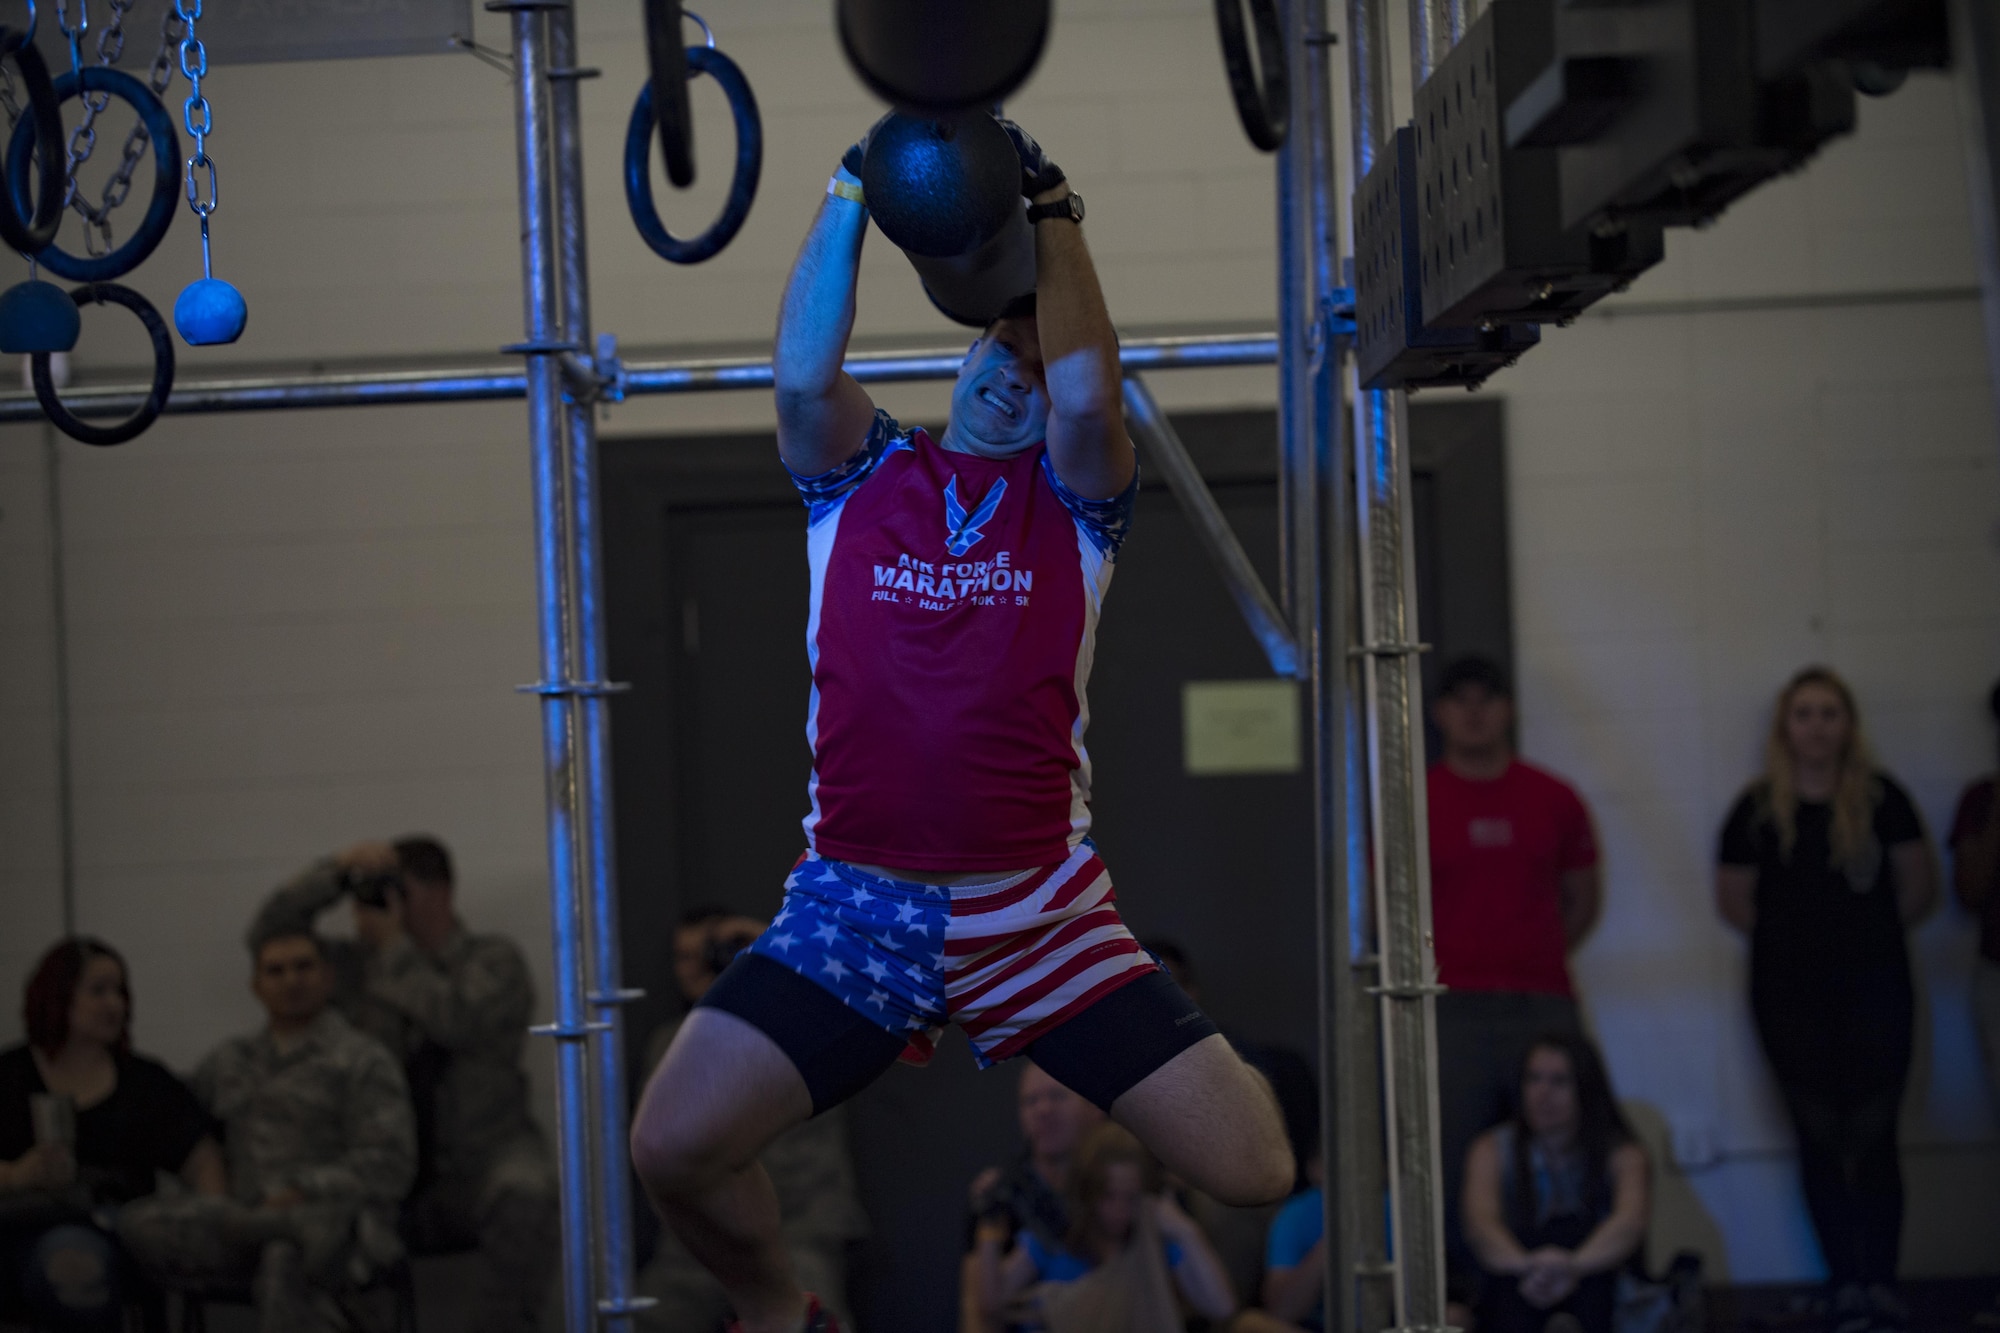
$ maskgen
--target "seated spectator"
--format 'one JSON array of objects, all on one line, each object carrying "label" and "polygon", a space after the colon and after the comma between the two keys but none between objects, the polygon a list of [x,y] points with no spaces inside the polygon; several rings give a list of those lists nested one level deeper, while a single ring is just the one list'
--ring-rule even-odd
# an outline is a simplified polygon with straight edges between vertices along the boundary
[{"label": "seated spectator", "polygon": [[1612,1333],[1619,1270],[1636,1254],[1643,1240],[1650,1207],[1649,1164],[1614,1099],[1601,1059],[1588,1039],[1562,1031],[1535,1040],[1520,1067],[1518,1109],[1511,1119],[1477,1137],[1466,1157],[1461,1215],[1465,1236],[1486,1274],[1477,1315],[1479,1333],[1542,1333],[1558,1315],[1569,1314],[1586,1333]]},{"label": "seated spectator", "polygon": [[968,1225],[968,1250],[961,1274],[962,1302],[961,1333],[988,1333],[992,1330],[1031,1327],[986,1314],[978,1298],[978,1233],[983,1226],[1002,1228],[1002,1249],[1012,1249],[1024,1234],[1032,1233],[1044,1249],[1060,1248],[1071,1227],[1066,1192],[1073,1157],[1087,1133],[1105,1121],[1104,1112],[1029,1061],[1023,1060],[1018,1088],[1018,1116],[1025,1147],[1010,1166],[988,1168],[976,1177],[970,1187],[972,1215]]},{"label": "seated spectator", "polygon": [[225,1188],[224,1165],[209,1119],[188,1089],[163,1066],[131,1051],[131,998],[126,966],[115,950],[93,938],[75,938],[58,943],[42,957],[25,991],[23,1013],[27,1042],[0,1053],[0,1320],[30,1318],[39,1327],[63,1330],[115,1329],[139,1282],[128,1257],[101,1223],[114,1209],[153,1193],[160,1172],[176,1173],[203,1195],[219,1195]]},{"label": "seated spectator", "polygon": [[224,1042],[203,1061],[193,1079],[196,1094],[223,1127],[231,1192],[222,1199],[160,1199],[132,1206],[120,1218],[121,1235],[145,1269],[175,1289],[249,1294],[255,1303],[260,1333],[315,1333],[384,1327],[393,1314],[389,1292],[368,1289],[403,1253],[396,1229],[397,1210],[416,1173],[416,1136],[407,1090],[399,1064],[381,1044],[353,1029],[329,1004],[333,978],[316,937],[295,932],[263,940],[254,953],[252,989],[268,1015],[261,1031]]},{"label": "seated spectator", "polygon": [[416,1113],[419,1150],[417,1185],[405,1207],[403,1229],[417,1254],[476,1251],[480,1262],[466,1323],[491,1333],[531,1333],[538,1328],[561,1248],[554,1163],[529,1110],[529,1084],[521,1062],[535,1003],[532,980],[519,947],[504,935],[470,931],[457,913],[453,859],[440,841],[409,835],[392,843],[364,842],[310,865],[266,899],[247,935],[252,944],[282,933],[311,933],[320,914],[349,898],[356,939],[322,941],[334,978],[334,1003],[354,1026],[385,1044],[402,1063]]},{"label": "seated spectator", "polygon": [[[807,1120],[771,1144],[759,1158],[776,1192],[788,1252],[798,1284],[815,1293],[844,1330],[854,1331],[847,1300],[847,1246],[867,1233],[867,1218],[860,1204],[844,1106]],[[663,1229],[654,1253],[638,1275],[637,1291],[659,1303],[636,1318],[640,1327],[660,1333],[716,1333],[726,1325],[731,1307],[720,1283],[690,1253],[670,1229]],[[684,912],[673,938],[674,974],[682,1002],[691,1009],[733,959],[762,933],[769,923],[710,904]],[[661,1025],[650,1037],[640,1085],[660,1063],[684,1019],[677,1018]]]},{"label": "seated spectator", "polygon": [[984,1218],[978,1227],[976,1274],[981,1309],[992,1319],[1013,1308],[1017,1321],[1055,1333],[1181,1333],[1185,1323],[1180,1303],[1210,1321],[1228,1321],[1236,1311],[1236,1297],[1218,1259],[1199,1228],[1166,1191],[1161,1167],[1127,1129],[1107,1122],[1093,1129],[1077,1150],[1068,1191],[1071,1225],[1061,1244],[1048,1247],[1031,1228],[1021,1231],[1011,1250],[1003,1251],[1007,1229],[1001,1217]]},{"label": "seated spectator", "polygon": [[[1975,1018],[1984,1050],[1987,1074],[1996,1112],[2000,1112],[2000,800],[1996,800],[1996,775],[1990,772],[1967,786],[1960,798],[1948,842],[1953,856],[1954,889],[1962,905],[1979,920],[1980,942],[1972,988]],[[1987,702],[1994,721],[2000,723],[2000,683],[1996,683]]]},{"label": "seated spectator", "polygon": [[[1520,1064],[1531,1040],[1545,1031],[1582,1031],[1567,959],[1593,928],[1602,905],[1599,857],[1590,813],[1577,793],[1558,776],[1517,758],[1514,747],[1515,712],[1511,684],[1496,662],[1466,656],[1447,665],[1440,678],[1430,714],[1442,741],[1442,757],[1427,774],[1433,930],[1439,979],[1448,989],[1436,1001],[1440,1134],[1446,1199],[1458,1199],[1467,1149],[1477,1134],[1513,1112]],[[1454,1303],[1470,1298],[1477,1271],[1453,1209],[1446,1209],[1447,1266]]]}]

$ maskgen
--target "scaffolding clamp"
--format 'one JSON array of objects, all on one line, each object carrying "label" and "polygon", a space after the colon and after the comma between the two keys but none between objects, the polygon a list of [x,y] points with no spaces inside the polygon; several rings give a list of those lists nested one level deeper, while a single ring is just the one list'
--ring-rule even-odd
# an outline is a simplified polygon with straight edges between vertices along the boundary
[{"label": "scaffolding clamp", "polygon": [[551,1037],[559,1041],[586,1041],[594,1034],[611,1031],[612,1025],[605,1022],[586,1022],[574,1025],[555,1023],[531,1026],[528,1030],[530,1035]]},{"label": "scaffolding clamp", "polygon": [[615,334],[605,333],[598,336],[596,357],[587,357],[575,350],[560,351],[558,358],[564,381],[566,401],[575,404],[592,404],[624,401],[626,388],[623,364],[617,355]]},{"label": "scaffolding clamp", "polygon": [[1437,983],[1385,984],[1365,988],[1369,994],[1393,999],[1420,999],[1447,993],[1449,987]]},{"label": "scaffolding clamp", "polygon": [[632,1296],[621,1299],[601,1299],[596,1304],[597,1313],[602,1317],[608,1319],[621,1317],[639,1313],[655,1308],[659,1303],[658,1299],[648,1296]]},{"label": "scaffolding clamp", "polygon": [[517,693],[533,694],[546,697],[604,697],[628,692],[632,687],[626,682],[582,681],[556,681],[552,682],[540,682],[514,687]]},{"label": "scaffolding clamp", "polygon": [[1419,655],[1434,650],[1431,644],[1419,642],[1400,642],[1379,640],[1358,645],[1349,650],[1348,657],[1356,659],[1367,657],[1388,658]]}]

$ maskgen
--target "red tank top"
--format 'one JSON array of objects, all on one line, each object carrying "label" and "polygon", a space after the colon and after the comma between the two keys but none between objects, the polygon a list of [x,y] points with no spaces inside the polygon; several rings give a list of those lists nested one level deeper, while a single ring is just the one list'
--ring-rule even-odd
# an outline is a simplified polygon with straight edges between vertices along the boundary
[{"label": "red tank top", "polygon": [[1042,445],[1004,461],[944,451],[922,429],[905,432],[880,413],[864,453],[822,477],[796,479],[810,509],[808,544],[811,592],[807,645],[813,680],[806,730],[813,757],[806,839],[820,856],[937,873],[1019,868],[1060,862],[1088,833],[1089,760],[1083,741],[1096,619],[1137,487],[1112,501],[1084,501],[1061,486]]}]

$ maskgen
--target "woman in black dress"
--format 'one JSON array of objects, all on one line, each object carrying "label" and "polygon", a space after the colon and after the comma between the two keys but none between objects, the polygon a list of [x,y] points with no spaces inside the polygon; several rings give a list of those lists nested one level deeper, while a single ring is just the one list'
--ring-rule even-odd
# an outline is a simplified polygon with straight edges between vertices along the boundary
[{"label": "woman in black dress", "polygon": [[89,1330],[118,1328],[131,1276],[112,1233],[117,1206],[153,1192],[159,1171],[177,1172],[198,1192],[222,1195],[226,1185],[223,1161],[209,1118],[185,1086],[162,1065],[130,1051],[130,995],[124,961],[107,944],[80,937],[57,944],[43,957],[25,992],[23,1015],[29,1041],[0,1053],[0,1318],[27,1313],[45,1328]]},{"label": "woman in black dress", "polygon": [[1739,797],[1721,834],[1716,885],[1719,913],[1750,938],[1750,1001],[1757,1030],[1795,1127],[1804,1193],[1832,1287],[1832,1325],[1841,1333],[1900,1328],[1906,1317],[1894,1290],[1904,1206],[1896,1126],[1911,1058],[1914,1000],[1905,929],[1933,905],[1938,887],[1935,860],[1916,809],[1902,787],[1874,766],[1850,689],[1832,670],[1813,666],[1797,674],[1782,691],[1766,748],[1765,773]]}]

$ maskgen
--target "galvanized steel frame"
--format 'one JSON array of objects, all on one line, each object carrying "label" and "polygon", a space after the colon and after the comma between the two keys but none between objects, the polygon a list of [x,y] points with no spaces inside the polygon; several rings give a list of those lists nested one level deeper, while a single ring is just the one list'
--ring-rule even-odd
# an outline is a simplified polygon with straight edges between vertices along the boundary
[{"label": "galvanized steel frame", "polygon": [[[1326,0],[1286,0],[1293,131],[1277,159],[1278,333],[1129,339],[1121,349],[1129,423],[1184,505],[1277,674],[1298,677],[1310,691],[1325,1163],[1329,1169],[1327,1311],[1345,1333],[1442,1326],[1443,1290],[1427,856],[1421,788],[1406,396],[1358,391],[1348,337],[1335,313],[1349,205],[1338,186]],[[606,674],[594,405],[598,398],[772,387],[771,362],[755,357],[592,363],[574,20],[571,0],[488,0],[512,24],[524,298],[525,366],[271,375],[181,384],[166,409],[175,414],[526,399],[534,501],[541,681],[526,688],[541,701],[555,988],[553,1023],[537,1030],[556,1039],[564,1324],[573,1333],[602,1325],[622,1333],[645,1302],[634,1295],[620,1012],[635,993],[622,988],[612,830]],[[1275,596],[1264,587],[1140,373],[1153,370],[1269,364],[1279,365],[1280,586]],[[1384,0],[1346,0],[1353,141],[1348,182],[1359,178],[1391,124]],[[846,366],[863,383],[952,379],[963,353],[924,349],[856,354]],[[1419,80],[1481,6],[1474,0],[1409,0]],[[144,394],[142,385],[76,389],[66,401],[81,416],[124,415]],[[40,417],[32,394],[0,393],[0,423]],[[1378,1210],[1385,1190],[1391,1202],[1389,1237]]]}]

